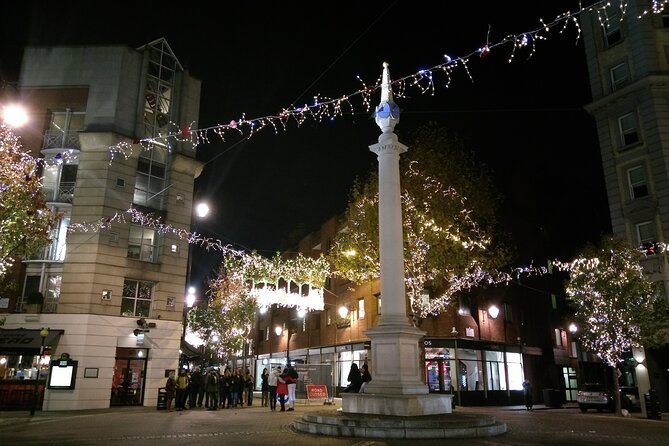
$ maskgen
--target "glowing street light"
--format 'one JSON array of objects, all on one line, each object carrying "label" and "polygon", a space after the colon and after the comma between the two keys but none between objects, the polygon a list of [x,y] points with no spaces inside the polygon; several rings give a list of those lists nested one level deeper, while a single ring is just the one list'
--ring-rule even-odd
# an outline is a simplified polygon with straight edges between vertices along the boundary
[{"label": "glowing street light", "polygon": [[3,107],[3,120],[5,124],[11,127],[17,128],[23,126],[28,120],[28,116],[26,111],[22,106],[11,104]]}]

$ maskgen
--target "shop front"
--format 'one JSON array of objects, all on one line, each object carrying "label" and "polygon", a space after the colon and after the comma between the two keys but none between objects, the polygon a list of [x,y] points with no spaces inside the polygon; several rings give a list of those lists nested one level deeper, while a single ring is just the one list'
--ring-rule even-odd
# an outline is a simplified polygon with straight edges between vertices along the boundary
[{"label": "shop front", "polygon": [[48,374],[51,355],[64,331],[51,329],[47,330],[18,328],[20,329],[0,329],[0,410],[28,410],[34,407],[40,409],[42,405],[46,380]]},{"label": "shop front", "polygon": [[431,393],[453,393],[455,405],[499,405],[522,404],[522,383],[524,379],[523,360],[520,346],[500,344],[452,338],[426,338],[424,342],[425,348],[425,380]]},{"label": "shop front", "polygon": [[148,352],[148,349],[136,348],[129,348],[117,347],[113,374],[110,404],[112,406],[139,406],[143,405]]}]

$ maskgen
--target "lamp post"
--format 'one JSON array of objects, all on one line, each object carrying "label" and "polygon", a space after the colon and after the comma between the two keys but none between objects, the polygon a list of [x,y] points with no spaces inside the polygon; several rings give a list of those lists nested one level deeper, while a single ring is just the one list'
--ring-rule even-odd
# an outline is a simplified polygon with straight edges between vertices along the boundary
[{"label": "lamp post", "polygon": [[40,368],[44,350],[46,337],[47,337],[49,333],[49,329],[43,327],[39,332],[41,339],[40,351],[39,356],[37,363],[35,381],[33,391],[33,396],[31,405],[30,416],[34,416],[36,408],[38,397]]},{"label": "lamp post", "polygon": [[[203,219],[209,214],[210,210],[209,205],[203,202],[199,202],[195,207],[195,214],[199,219]],[[192,262],[192,255],[193,250],[190,243],[189,243],[187,263],[187,283],[190,287],[191,276]],[[197,227],[197,223],[194,228],[195,230]]]},{"label": "lamp post", "polygon": [[580,388],[580,384],[581,380],[580,375],[580,367],[579,362],[580,360],[578,348],[578,344],[577,340],[572,340],[576,338],[576,332],[579,330],[576,324],[572,322],[568,325],[568,330],[570,333],[570,337],[573,343],[573,351],[576,360],[575,363],[576,378],[577,388]]}]

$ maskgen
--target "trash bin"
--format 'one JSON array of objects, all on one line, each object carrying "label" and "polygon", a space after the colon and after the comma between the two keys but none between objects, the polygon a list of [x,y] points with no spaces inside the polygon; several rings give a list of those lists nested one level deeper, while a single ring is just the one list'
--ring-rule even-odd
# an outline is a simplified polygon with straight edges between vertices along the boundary
[{"label": "trash bin", "polygon": [[649,392],[644,395],[646,412],[648,419],[652,419],[661,420],[660,402],[656,390],[650,388]]},{"label": "trash bin", "polygon": [[542,389],[544,403],[547,407],[556,408],[561,408],[564,402],[563,400],[563,396],[562,392],[558,389]]},{"label": "trash bin", "polygon": [[164,387],[158,389],[157,408],[157,410],[165,410],[167,409],[166,404],[166,391]]}]

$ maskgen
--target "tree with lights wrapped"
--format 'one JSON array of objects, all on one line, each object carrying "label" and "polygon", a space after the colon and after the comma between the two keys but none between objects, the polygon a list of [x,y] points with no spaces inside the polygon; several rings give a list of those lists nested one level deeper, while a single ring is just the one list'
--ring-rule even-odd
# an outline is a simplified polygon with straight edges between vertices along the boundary
[{"label": "tree with lights wrapped", "polygon": [[[403,214],[405,281],[415,324],[427,316],[440,314],[451,304],[454,295],[461,290],[483,285],[487,281],[494,282],[493,275],[486,273],[510,262],[511,254],[498,229],[495,211],[500,200],[491,183],[491,175],[485,166],[476,163],[471,152],[466,150],[461,139],[435,124],[431,123],[418,129],[410,139],[410,150],[399,160],[402,174],[401,194]],[[359,284],[379,277],[378,194],[378,173],[372,173],[369,179],[354,186],[344,222],[345,230],[339,232],[329,255],[337,274]],[[430,293],[429,300],[423,297],[427,289]]]},{"label": "tree with lights wrapped", "polygon": [[218,276],[209,282],[210,291],[209,298],[206,302],[191,309],[188,315],[188,323],[191,330],[204,340],[207,349],[218,358],[220,352],[226,358],[233,358],[238,351],[242,351],[247,338],[253,326],[256,310],[256,302],[249,292],[249,287],[243,276],[231,268],[226,268],[225,261],[220,270]]},{"label": "tree with lights wrapped", "polygon": [[47,207],[42,191],[42,181],[38,171],[38,161],[27,152],[23,150],[18,138],[6,125],[0,125],[0,277],[4,276],[14,263],[16,259],[28,257],[37,253],[51,241],[49,237],[52,224],[52,214]]},{"label": "tree with lights wrapped", "polygon": [[[608,235],[600,241],[599,246],[587,246],[576,259],[568,263],[556,263],[557,267],[568,272],[569,276],[566,286],[567,299],[575,310],[575,318],[580,327],[579,338],[586,350],[597,354],[608,366],[615,368],[631,354],[633,348],[656,346],[667,341],[666,336],[667,321],[666,302],[659,290],[658,284],[651,281],[644,272],[641,262],[643,255],[639,250],[620,240]],[[616,400],[616,410],[620,415],[621,407],[618,379],[614,379],[614,393]]]}]

